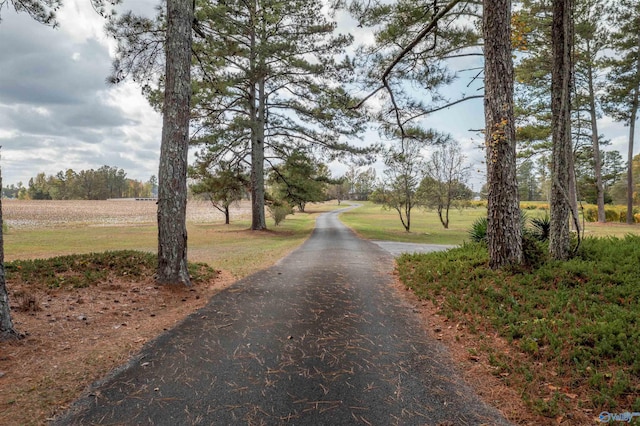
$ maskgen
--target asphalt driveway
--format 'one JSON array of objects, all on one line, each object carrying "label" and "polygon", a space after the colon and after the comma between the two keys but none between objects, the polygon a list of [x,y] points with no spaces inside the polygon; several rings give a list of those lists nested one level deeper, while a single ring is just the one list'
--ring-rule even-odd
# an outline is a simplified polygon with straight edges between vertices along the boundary
[{"label": "asphalt driveway", "polygon": [[413,309],[392,286],[393,257],[373,243],[362,240],[340,223],[336,211],[318,217],[316,230],[304,245],[273,267],[242,280],[215,296],[207,306],[149,344],[128,364],[97,384],[67,412],[54,421],[54,425],[260,425],[351,425],[499,425],[508,424],[495,409],[483,403],[459,377],[445,350],[428,336]]}]

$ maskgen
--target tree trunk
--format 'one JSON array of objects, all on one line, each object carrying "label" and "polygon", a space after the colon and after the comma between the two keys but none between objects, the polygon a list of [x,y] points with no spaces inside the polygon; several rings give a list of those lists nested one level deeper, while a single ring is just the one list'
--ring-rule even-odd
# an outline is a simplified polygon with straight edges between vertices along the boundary
[{"label": "tree trunk", "polygon": [[490,267],[495,268],[522,263],[522,233],[520,225],[518,190],[516,174],[516,157],[513,92],[514,78],[512,57],[510,24],[511,16],[511,0],[484,0],[483,29],[485,48],[485,136],[487,152],[488,222],[487,235]]},{"label": "tree trunk", "polygon": [[224,210],[225,220],[225,225],[229,225],[230,223],[230,211],[229,206],[225,206]]},{"label": "tree trunk", "polygon": [[251,14],[253,23],[252,27],[251,42],[250,68],[252,84],[249,97],[250,104],[249,109],[252,123],[251,156],[251,176],[252,230],[267,230],[265,212],[264,163],[264,151],[265,111],[266,105],[265,98],[265,82],[262,67],[258,66],[260,62],[256,37],[258,18],[257,2],[253,1]]},{"label": "tree trunk", "polygon": [[[577,186],[577,182],[575,170],[575,154],[572,148],[569,158],[569,192],[570,206],[571,218],[570,223],[573,228],[576,232],[580,232],[579,223],[579,218]],[[573,147],[572,140],[571,142],[571,147]]]},{"label": "tree trunk", "polygon": [[160,162],[159,170],[158,215],[158,257],[157,282],[161,284],[176,284],[191,285],[187,267],[187,231],[186,227],[187,177],[190,108],[191,89],[190,84],[191,48],[191,28],[194,13],[192,0],[167,0],[166,67],[166,77]]},{"label": "tree trunk", "polygon": [[[605,223],[606,219],[604,201],[604,188],[602,178],[602,163],[599,142],[599,135],[597,121],[597,113],[595,101],[595,97],[594,80],[592,64],[590,63],[587,70],[587,74],[589,95],[589,109],[591,122],[592,138],[592,145],[594,153],[594,171],[597,195],[598,222]],[[587,41],[587,54],[590,59],[591,57],[590,41]]]},{"label": "tree trunk", "polygon": [[637,87],[635,90],[632,106],[630,117],[628,153],[627,187],[627,209],[626,220],[627,224],[634,224],[633,209],[633,195],[634,191],[633,176],[633,159],[634,143],[635,125],[637,116],[639,101],[639,90]]},{"label": "tree trunk", "polygon": [[[15,339],[18,339],[24,337],[16,331],[13,324],[10,313],[10,309],[8,293],[6,286],[4,262],[4,252],[3,231],[2,226],[3,222],[2,215],[2,207],[1,196],[0,199],[0,341]],[[0,188],[2,188],[2,179],[0,174]]]},{"label": "tree trunk", "polygon": [[571,0],[553,0],[552,46],[553,50],[552,69],[552,125],[553,131],[552,138],[553,148],[551,201],[550,206],[550,240],[549,249],[552,257],[559,260],[568,259],[570,252],[570,238],[569,219],[571,207],[570,190],[570,173],[572,149],[570,126],[570,102],[572,67],[571,59],[572,29]]},{"label": "tree trunk", "polygon": [[[628,158],[627,183],[627,209],[626,220],[627,224],[634,224],[633,209],[633,194],[634,190],[633,177],[633,156],[634,144],[635,126],[639,105],[640,88],[636,84],[630,115],[630,122],[629,120],[630,128],[629,135]],[[640,55],[637,56],[636,63],[636,72],[640,72]],[[638,49],[640,49],[640,34],[637,39],[638,45]]]}]

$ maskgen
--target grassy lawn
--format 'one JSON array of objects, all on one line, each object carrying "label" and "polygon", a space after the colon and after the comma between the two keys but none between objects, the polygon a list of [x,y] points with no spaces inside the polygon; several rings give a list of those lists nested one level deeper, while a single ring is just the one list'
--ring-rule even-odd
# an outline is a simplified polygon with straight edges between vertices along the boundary
[{"label": "grassy lawn", "polygon": [[[395,210],[384,210],[381,206],[368,202],[361,202],[362,207],[341,214],[341,220],[363,237],[368,239],[420,243],[458,245],[469,240],[468,232],[475,220],[486,215],[486,209],[482,207],[450,210],[449,219],[450,217],[449,229],[444,229],[435,210],[430,211],[419,208],[412,209],[411,232],[406,233]],[[640,225],[628,225],[620,223],[613,223],[601,224],[586,222],[584,236],[602,237],[607,236],[623,237],[628,234],[640,234]],[[537,209],[525,210],[528,217],[537,217],[544,216],[548,211]]]},{"label": "grassy lawn", "polygon": [[[274,226],[272,219],[267,219],[270,230],[258,232],[249,231],[250,222],[239,220],[227,225],[220,223],[188,223],[188,256],[190,261],[206,263],[217,269],[229,270],[235,277],[242,277],[271,265],[297,247],[308,237],[313,229],[317,215],[321,212],[337,208],[337,203],[324,203],[309,206],[307,213],[296,213],[287,217],[278,227]],[[6,260],[46,258],[63,255],[122,250],[132,250],[157,253],[157,227],[153,224],[131,225],[127,223],[105,226],[83,226],[28,229],[9,229],[4,236]]]}]

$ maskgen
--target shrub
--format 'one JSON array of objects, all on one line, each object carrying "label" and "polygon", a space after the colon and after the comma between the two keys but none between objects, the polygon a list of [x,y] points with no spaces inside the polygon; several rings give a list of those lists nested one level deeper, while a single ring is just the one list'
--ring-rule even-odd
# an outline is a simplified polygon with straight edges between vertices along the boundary
[{"label": "shrub", "polygon": [[532,237],[539,241],[546,241],[549,239],[550,231],[550,218],[548,214],[543,217],[533,218],[530,220],[532,227],[530,232]]},{"label": "shrub", "polygon": [[275,225],[277,226],[285,219],[288,214],[293,214],[293,208],[285,201],[278,200],[268,205],[268,209],[271,216],[274,220]]},{"label": "shrub", "polygon": [[482,243],[486,243],[487,232],[488,224],[488,217],[481,217],[476,219],[472,225],[472,227],[469,232],[469,236],[473,242]]},{"label": "shrub", "polygon": [[536,269],[542,266],[547,260],[547,246],[540,240],[531,233],[524,233],[522,241],[523,251],[523,260],[525,265],[532,269]]},{"label": "shrub", "polygon": [[614,209],[609,208],[605,208],[605,218],[607,222],[619,222],[620,216],[618,211]]},{"label": "shrub", "polygon": [[583,210],[584,218],[587,222],[596,222],[598,218],[597,210],[598,209],[593,207],[589,207]]}]

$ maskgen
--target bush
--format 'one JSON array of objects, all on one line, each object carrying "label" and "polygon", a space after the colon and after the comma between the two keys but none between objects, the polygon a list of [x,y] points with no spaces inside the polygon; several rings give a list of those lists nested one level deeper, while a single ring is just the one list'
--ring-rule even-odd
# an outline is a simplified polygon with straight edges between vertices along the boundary
[{"label": "bush", "polygon": [[543,242],[549,240],[550,230],[550,218],[548,214],[543,217],[533,218],[530,221],[532,228],[530,232],[531,236],[537,240]]},{"label": "bush", "polygon": [[285,219],[288,214],[293,214],[293,208],[285,201],[275,201],[268,205],[268,209],[271,216],[274,220],[275,225],[277,226]]},{"label": "bush", "polygon": [[548,249],[547,245],[545,244],[531,233],[525,233],[522,240],[523,256],[524,265],[532,269],[536,269],[542,266],[548,259],[547,255]]},{"label": "bush", "polygon": [[[566,261],[544,260],[545,244],[534,240],[530,235],[522,238],[526,261],[533,263],[539,253],[539,267],[528,270],[517,269],[493,270],[487,267],[487,250],[479,244],[470,244],[444,252],[401,256],[397,261],[399,278],[421,298],[432,300],[446,317],[465,323],[469,330],[478,334],[485,344],[478,346],[478,351],[485,352],[496,369],[495,374],[506,378],[505,383],[515,388],[532,410],[556,417],[587,409],[597,412],[617,407],[640,410],[640,400],[637,396],[640,388],[640,358],[637,343],[640,339],[639,317],[640,275],[637,265],[640,254],[640,235],[617,238],[585,238],[576,258]],[[497,349],[490,339],[493,334],[503,336],[510,347],[506,350]],[[565,386],[576,394],[554,400]]]},{"label": "bush", "polygon": [[593,207],[589,207],[583,210],[584,218],[587,222],[596,222],[598,218],[597,210],[598,209]]},{"label": "bush", "polygon": [[476,219],[472,225],[471,231],[470,229],[469,234],[472,241],[478,243],[486,243],[487,232],[488,226],[488,217],[481,217]]}]

